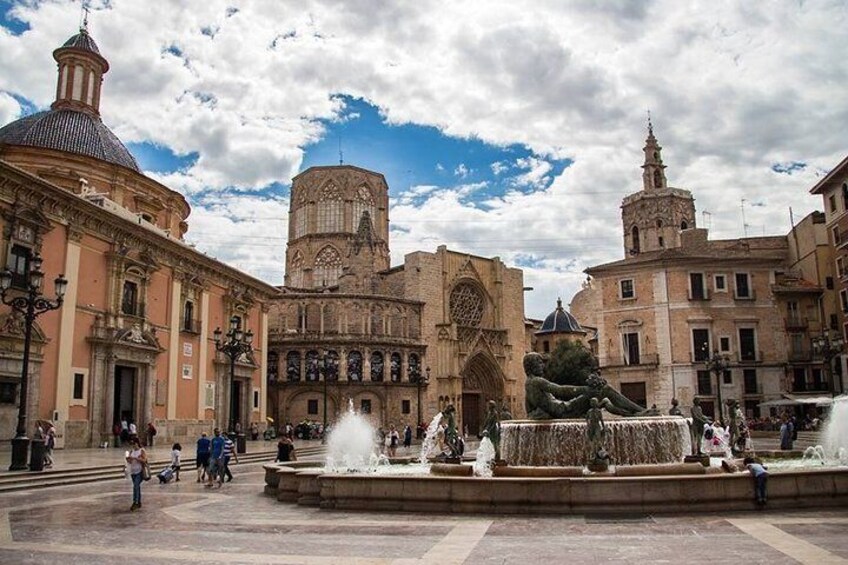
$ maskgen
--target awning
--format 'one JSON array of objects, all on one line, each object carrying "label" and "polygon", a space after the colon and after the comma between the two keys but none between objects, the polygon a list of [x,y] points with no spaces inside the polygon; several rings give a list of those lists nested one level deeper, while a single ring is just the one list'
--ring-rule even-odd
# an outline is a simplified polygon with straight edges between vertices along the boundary
[{"label": "awning", "polygon": [[829,406],[832,404],[833,400],[832,396],[803,396],[799,395],[785,394],[783,398],[775,400],[766,401],[759,404],[759,407],[797,406],[802,405]]}]

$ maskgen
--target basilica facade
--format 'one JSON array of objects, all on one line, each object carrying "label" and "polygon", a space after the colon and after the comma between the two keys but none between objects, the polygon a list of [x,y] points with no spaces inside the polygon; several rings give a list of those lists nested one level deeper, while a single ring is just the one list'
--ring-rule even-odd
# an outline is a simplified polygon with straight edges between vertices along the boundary
[{"label": "basilica facade", "polygon": [[478,257],[440,247],[434,252],[419,251],[406,255],[401,265],[390,268],[388,186],[382,174],[347,165],[310,168],[293,179],[284,293],[271,303],[269,315],[269,367],[271,412],[278,421],[298,423],[303,420],[334,422],[349,405],[379,426],[425,423],[448,404],[456,406],[461,425],[471,434],[478,433],[488,399],[502,401],[517,415],[523,408],[522,358],[526,348],[522,271],[505,265],[499,258]]}]

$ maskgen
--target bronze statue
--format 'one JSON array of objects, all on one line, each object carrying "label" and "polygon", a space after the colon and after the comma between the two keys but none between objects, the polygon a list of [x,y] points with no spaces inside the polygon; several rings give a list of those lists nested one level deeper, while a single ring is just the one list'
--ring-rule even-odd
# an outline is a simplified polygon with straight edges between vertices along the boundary
[{"label": "bronze statue", "polygon": [[463,455],[464,449],[464,442],[458,432],[456,425],[456,409],[452,404],[448,404],[442,412],[443,418],[447,420],[446,427],[444,433],[444,441],[449,453],[446,454],[449,459],[459,459]]},{"label": "bronze statue", "polygon": [[495,459],[500,461],[501,457],[500,447],[501,429],[501,420],[512,420],[512,415],[501,403],[491,399],[487,404],[487,412],[484,424],[484,432],[492,443],[495,450]]},{"label": "bronze statue", "polygon": [[528,418],[538,420],[550,419],[579,418],[583,417],[590,411],[590,398],[597,398],[600,407],[613,414],[624,416],[658,415],[655,409],[648,410],[636,404],[608,385],[606,381],[596,374],[591,374],[587,380],[587,384],[582,386],[570,385],[559,385],[542,377],[546,361],[539,353],[527,353],[524,358],[524,369],[526,374],[525,389],[525,405]]},{"label": "bronze statue", "polygon": [[679,401],[674,397],[671,402],[672,405],[669,411],[669,416],[683,416],[681,409],[679,407]]},{"label": "bronze statue", "polygon": [[704,415],[700,405],[700,399],[694,398],[691,410],[690,436],[692,444],[692,455],[701,455],[701,441],[704,431],[704,425],[708,423],[707,419]]}]

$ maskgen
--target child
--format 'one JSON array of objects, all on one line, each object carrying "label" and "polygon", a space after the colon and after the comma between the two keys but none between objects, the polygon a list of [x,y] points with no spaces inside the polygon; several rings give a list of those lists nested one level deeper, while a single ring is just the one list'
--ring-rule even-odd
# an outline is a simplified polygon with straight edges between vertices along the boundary
[{"label": "child", "polygon": [[751,457],[745,457],[744,463],[754,479],[755,491],[755,499],[757,504],[761,506],[766,504],[766,489],[768,476],[767,467],[757,462]]},{"label": "child", "polygon": [[171,466],[174,471],[175,482],[180,482],[180,470],[181,450],[182,448],[180,443],[176,443],[172,445],[171,458]]}]

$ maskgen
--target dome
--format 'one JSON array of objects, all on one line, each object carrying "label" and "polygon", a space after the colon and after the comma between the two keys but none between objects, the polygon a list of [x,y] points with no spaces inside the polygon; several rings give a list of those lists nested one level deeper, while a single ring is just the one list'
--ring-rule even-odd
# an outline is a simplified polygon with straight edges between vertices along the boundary
[{"label": "dome", "polygon": [[571,314],[563,309],[561,299],[557,299],[557,308],[550,314],[547,317],[543,323],[540,330],[536,332],[536,335],[551,333],[585,333],[585,331]]},{"label": "dome", "polygon": [[62,46],[62,48],[74,48],[92,52],[100,56],[100,54],[98,46],[85,29],[81,29],[79,33],[68,39]]},{"label": "dome", "polygon": [[0,144],[37,147],[84,155],[128,168],[137,172],[141,172],[135,158],[111,130],[97,117],[85,112],[70,110],[49,110],[29,115],[0,128]]}]

